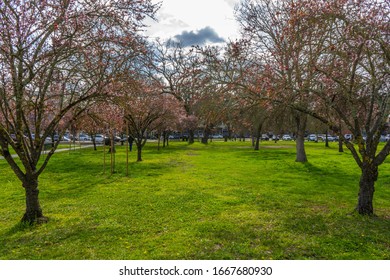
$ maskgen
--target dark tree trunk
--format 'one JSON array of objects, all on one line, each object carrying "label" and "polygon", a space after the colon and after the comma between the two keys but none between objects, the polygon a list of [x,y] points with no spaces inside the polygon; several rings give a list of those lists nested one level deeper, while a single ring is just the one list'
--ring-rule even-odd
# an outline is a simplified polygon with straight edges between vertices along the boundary
[{"label": "dark tree trunk", "polygon": [[39,195],[38,183],[38,179],[32,178],[27,178],[23,183],[23,187],[25,188],[26,196],[26,210],[21,222],[25,222],[31,224],[38,223],[38,224],[47,222],[48,219],[44,216],[43,215],[42,210],[40,206],[38,195]]},{"label": "dark tree trunk", "polygon": [[194,139],[194,131],[193,129],[189,129],[188,134],[188,142],[189,144],[193,144],[195,142]]},{"label": "dark tree trunk", "polygon": [[254,150],[258,151],[260,147],[260,135],[257,135],[255,143],[255,147]]},{"label": "dark tree trunk", "polygon": [[92,138],[93,148],[94,146],[94,151],[97,151],[96,143],[94,135]]},{"label": "dark tree trunk", "polygon": [[362,172],[360,180],[360,188],[358,197],[358,201],[357,210],[359,214],[364,215],[374,215],[373,204],[373,198],[375,190],[374,184],[378,177],[378,167],[372,164],[363,163],[362,169],[361,167]]},{"label": "dark tree trunk", "polygon": [[142,160],[142,145],[137,144],[137,162],[141,162]]},{"label": "dark tree trunk", "polygon": [[338,139],[339,137],[338,141],[339,147],[339,152],[342,153],[344,152],[343,145],[343,141],[341,137],[342,129],[341,121],[340,120],[339,129],[339,135]]},{"label": "dark tree trunk", "polygon": [[226,142],[229,140],[227,139],[232,140],[232,131],[229,125],[227,127],[227,136],[226,134],[225,139]]},{"label": "dark tree trunk", "polygon": [[158,152],[160,149],[161,135],[160,133],[159,133],[157,134],[158,146]]},{"label": "dark tree trunk", "polygon": [[204,134],[201,140],[201,143],[204,144],[208,144],[208,142],[210,134],[210,130],[206,125],[205,131],[204,129]]},{"label": "dark tree trunk", "polygon": [[165,130],[163,133],[163,148],[167,147],[166,146],[167,133]]},{"label": "dark tree trunk", "polygon": [[339,147],[339,152],[342,153],[344,152],[343,146],[343,142],[340,136],[338,141]]},{"label": "dark tree trunk", "polygon": [[305,133],[307,120],[307,116],[302,114],[300,114],[295,117],[297,128],[296,149],[296,162],[303,162],[301,163],[307,162],[307,157],[306,155],[304,142],[305,140]]},{"label": "dark tree trunk", "polygon": [[262,123],[258,123],[260,124],[258,125],[256,133],[255,146],[254,150],[258,151],[260,147],[259,148],[260,143],[261,133],[262,127]]},{"label": "dark tree trunk", "polygon": [[329,147],[328,131],[329,130],[326,130],[325,143],[325,147]]}]

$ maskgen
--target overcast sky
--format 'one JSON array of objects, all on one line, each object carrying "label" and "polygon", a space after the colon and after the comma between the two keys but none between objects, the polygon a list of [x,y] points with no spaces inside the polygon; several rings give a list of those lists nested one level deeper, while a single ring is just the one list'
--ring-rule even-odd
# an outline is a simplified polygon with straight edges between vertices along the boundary
[{"label": "overcast sky", "polygon": [[[208,43],[220,43],[229,40],[238,38],[238,26],[234,18],[234,7],[240,0],[162,0],[162,5],[157,14],[158,22],[146,21],[150,26],[147,30],[147,35],[153,38],[158,37],[162,39],[166,39],[171,38],[180,41],[185,46],[196,45],[200,45]],[[160,0],[151,0],[156,4]]]}]

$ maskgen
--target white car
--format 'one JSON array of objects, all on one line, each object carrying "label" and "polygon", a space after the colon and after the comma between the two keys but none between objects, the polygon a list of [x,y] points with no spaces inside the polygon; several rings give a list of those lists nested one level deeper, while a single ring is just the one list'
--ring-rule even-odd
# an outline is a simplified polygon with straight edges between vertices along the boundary
[{"label": "white car", "polygon": [[91,137],[89,135],[85,134],[80,134],[79,137],[79,141],[91,141]]},{"label": "white car", "polygon": [[345,134],[344,136],[345,140],[350,141],[353,139],[353,135],[351,134]]},{"label": "white car", "polygon": [[98,135],[95,135],[95,143],[103,143],[105,138],[104,135],[100,134],[96,134]]},{"label": "white car", "polygon": [[289,135],[283,135],[282,138],[282,140],[286,141],[290,141],[293,140],[291,136]]}]

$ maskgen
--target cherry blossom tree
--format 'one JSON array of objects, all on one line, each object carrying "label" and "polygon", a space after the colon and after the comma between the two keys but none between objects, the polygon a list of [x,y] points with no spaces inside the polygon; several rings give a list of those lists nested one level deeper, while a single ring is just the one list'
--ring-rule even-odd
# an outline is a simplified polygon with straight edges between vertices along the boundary
[{"label": "cherry blossom tree", "polygon": [[[102,1],[68,0],[60,1],[48,0],[44,1],[28,0],[5,0],[0,3],[0,152],[21,182],[26,194],[26,211],[22,220],[31,223],[48,221],[42,212],[38,197],[38,179],[47,165],[59,142],[58,141],[42,161],[41,154],[46,137],[58,130],[64,131],[72,120],[84,111],[93,99],[106,95],[110,92],[109,86],[114,73],[125,66],[129,59],[144,51],[143,39],[138,35],[140,30],[144,28],[143,19],[147,16],[153,17],[154,13],[158,7],[147,0],[141,1]],[[11,146],[20,160],[15,160],[10,151]]]},{"label": "cherry blossom tree", "polygon": [[[297,30],[292,35],[289,29],[289,25],[292,20],[296,11],[294,8],[297,1],[249,0],[243,0],[237,10],[237,19],[241,25],[243,35],[251,44],[251,49],[258,53],[263,64],[267,66],[268,70],[265,74],[269,76],[270,81],[269,86],[272,86],[272,90],[268,90],[269,94],[277,93],[279,98],[289,102],[306,108],[310,106],[310,99],[303,95],[300,95],[298,89],[309,86],[313,81],[315,73],[308,62],[320,54],[314,44],[311,48],[307,48],[300,35],[301,27],[296,25]],[[307,157],[304,145],[304,136],[307,124],[307,114],[295,110],[294,117],[297,137],[296,140],[296,162],[307,162]]]},{"label": "cherry blossom tree", "polygon": [[226,47],[210,46],[197,49],[202,55],[203,70],[209,79],[209,86],[215,84],[218,86],[212,92],[216,93],[220,97],[219,106],[215,111],[222,114],[217,121],[223,120],[224,122],[231,123],[233,121],[236,126],[246,130],[245,133],[243,131],[239,134],[245,134],[249,130],[256,139],[256,143],[255,148],[258,149],[261,132],[266,120],[268,119],[271,113],[272,103],[265,100],[260,100],[259,96],[263,93],[265,87],[268,83],[267,78],[263,74],[265,68],[262,61],[252,54],[249,43],[245,40],[227,43]]},{"label": "cherry blossom tree", "polygon": [[137,147],[137,161],[142,161],[142,149],[146,143],[148,134],[160,126],[164,119],[169,120],[174,116],[173,112],[177,107],[177,100],[170,95],[161,93],[163,85],[157,80],[141,74],[136,77],[125,71],[118,77],[117,76],[115,85],[117,94],[115,98],[113,99],[116,104],[120,105],[123,110],[125,119],[129,129],[129,135],[133,137]]},{"label": "cherry blossom tree", "polygon": [[389,21],[390,5],[387,1],[331,1],[327,3],[305,3],[304,8],[308,13],[300,15],[299,23],[308,30],[316,30],[304,33],[306,40],[319,42],[322,47],[320,56],[311,62],[316,78],[315,82],[305,90],[300,91],[301,95],[314,94],[312,110],[302,110],[321,121],[334,131],[339,132],[342,139],[339,122],[343,123],[353,135],[354,141],[343,139],[361,171],[357,210],[359,214],[370,215],[374,214],[373,203],[373,197],[375,189],[375,182],[378,177],[378,168],[385,160],[390,152],[390,140],[380,150],[379,145],[381,133],[384,129],[390,112],[390,99],[389,88],[390,84],[389,59],[390,48],[389,35],[390,25]]},{"label": "cherry blossom tree", "polygon": [[163,141],[163,147],[169,146],[169,134],[173,131],[177,131],[182,129],[181,126],[183,122],[187,123],[183,127],[187,128],[192,126],[186,121],[187,117],[186,113],[181,103],[175,98],[173,96],[164,94],[164,105],[165,113],[160,116],[156,121],[155,128],[157,132],[158,144],[158,149],[160,149],[160,141],[162,135]]},{"label": "cherry blossom tree", "polygon": [[[172,41],[164,42],[156,41],[152,47],[153,51],[149,60],[154,67],[155,76],[154,77],[159,79],[164,85],[162,92],[169,94],[176,98],[181,103],[187,115],[187,118],[194,120],[197,118],[194,114],[194,107],[200,95],[203,91],[204,85],[204,78],[201,70],[201,66],[197,52],[193,49],[184,48],[179,44]],[[189,133],[189,143],[194,143],[194,128],[190,126],[187,128]]]},{"label": "cherry blossom tree", "polygon": [[[390,6],[388,2],[363,0],[359,1],[299,1],[245,0],[238,10],[238,18],[244,27],[244,33],[262,46],[258,50],[267,54],[270,59],[271,65],[269,94],[263,93],[261,97],[297,110],[297,123],[305,125],[306,120],[300,117],[309,115],[319,120],[339,135],[351,153],[361,171],[357,210],[359,214],[370,215],[374,214],[373,205],[374,186],[378,176],[378,168],[385,160],[390,152],[390,141],[380,150],[378,144],[389,114],[389,52],[389,16]],[[345,127],[351,131],[354,137],[354,142],[344,138],[339,127]]]}]

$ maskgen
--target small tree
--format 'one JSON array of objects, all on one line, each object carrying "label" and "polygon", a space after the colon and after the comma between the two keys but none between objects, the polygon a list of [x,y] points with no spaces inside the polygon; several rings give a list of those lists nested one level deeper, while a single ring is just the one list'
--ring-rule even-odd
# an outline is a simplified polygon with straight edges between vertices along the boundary
[{"label": "small tree", "polygon": [[129,133],[134,139],[137,149],[137,161],[142,161],[142,149],[146,143],[148,134],[150,132],[157,128],[161,124],[162,118],[171,116],[172,104],[177,104],[177,102],[172,102],[172,97],[166,94],[161,94],[162,86],[156,79],[151,79],[147,76],[139,75],[136,80],[126,72],[123,72],[121,76],[117,77],[116,87],[117,97],[114,99],[116,104],[120,105],[123,109],[125,118],[129,129]]}]

